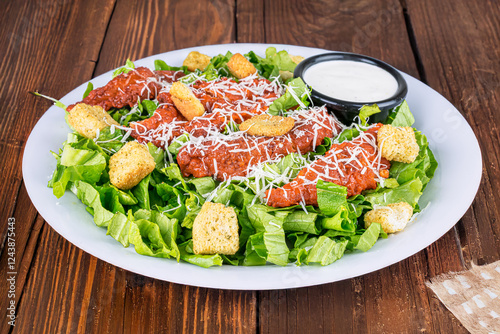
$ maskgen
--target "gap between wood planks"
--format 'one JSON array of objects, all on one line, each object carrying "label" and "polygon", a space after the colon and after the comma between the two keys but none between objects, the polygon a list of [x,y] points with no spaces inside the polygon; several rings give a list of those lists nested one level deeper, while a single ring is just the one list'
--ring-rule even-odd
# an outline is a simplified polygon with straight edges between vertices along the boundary
[{"label": "gap between wood planks", "polygon": [[[422,62],[413,30],[410,17],[408,13],[405,0],[400,0],[401,5],[408,36],[410,42],[420,78],[425,84],[427,81],[424,67]],[[116,0],[108,20],[103,39],[102,39],[97,59],[94,62],[94,66],[92,74],[92,79],[95,75],[97,66],[99,62],[104,43],[116,6]],[[256,295],[256,330],[258,334],[260,331],[260,304],[261,298],[259,292]],[[235,42],[239,43],[238,36],[237,1],[235,0],[234,24],[235,30]],[[31,243],[32,238],[36,238],[36,241],[33,253],[31,254],[32,260],[37,251],[40,240],[40,236],[39,233],[32,237],[31,231],[27,244]],[[465,266],[461,249],[460,242],[456,228],[454,226],[454,236],[457,243],[461,263]],[[23,181],[21,180],[11,212],[14,212],[21,187]],[[22,300],[24,286],[18,301],[18,308]],[[266,26],[264,23],[264,43],[266,42]],[[25,276],[28,277],[31,270],[32,261]],[[5,240],[2,243],[0,250],[0,255],[3,248]],[[37,214],[34,219],[35,223],[40,214]],[[424,250],[427,258],[429,253],[425,250]],[[48,228],[45,224],[42,228]],[[23,254],[23,261],[26,257]],[[264,16],[264,22],[266,18]]]},{"label": "gap between wood planks", "polygon": [[[427,77],[419,49],[414,30],[408,10],[406,0],[399,0],[402,10],[402,12],[405,23],[408,36],[418,73],[421,81],[427,85],[428,85]],[[464,268],[468,268],[463,256],[462,247],[456,225],[454,225],[452,229],[453,229],[453,234],[457,247],[460,262]],[[428,260],[429,256],[427,246],[424,250],[426,259]],[[427,267],[429,268],[429,261],[427,261]],[[431,271],[428,269],[428,274]]]},{"label": "gap between wood planks", "polygon": [[105,39],[106,36],[108,32],[111,22],[111,20],[115,11],[117,3],[117,1],[116,0],[113,4],[113,8],[112,9],[106,26],[101,44],[99,49],[98,56],[94,63],[95,63],[93,71],[91,77],[91,79],[95,77],[97,66],[97,65],[99,62]]},{"label": "gap between wood planks", "polygon": [[[26,282],[30,275],[33,266],[33,262],[41,241],[40,235],[43,229],[49,228],[38,212],[37,212],[32,221],[32,228],[27,239],[24,252],[19,262],[20,266],[21,267],[29,262],[29,264],[24,277],[16,276],[16,280],[21,280],[21,289],[19,290],[19,296],[16,305],[16,310],[20,309],[23,298]],[[116,1],[114,1],[112,10],[108,19],[105,31],[101,41],[97,59],[95,61],[89,60],[91,62],[95,64],[90,79],[94,78],[97,65],[99,61],[105,38],[109,28],[112,17],[116,7]],[[21,190],[21,189],[25,181],[21,178],[9,215],[9,217],[12,217],[16,209]],[[0,256],[2,256],[6,240],[7,240],[7,232],[0,246]],[[10,326],[9,330],[9,334],[13,332],[15,326]],[[36,224],[38,220],[40,223]],[[22,151],[24,153],[24,147]]]}]

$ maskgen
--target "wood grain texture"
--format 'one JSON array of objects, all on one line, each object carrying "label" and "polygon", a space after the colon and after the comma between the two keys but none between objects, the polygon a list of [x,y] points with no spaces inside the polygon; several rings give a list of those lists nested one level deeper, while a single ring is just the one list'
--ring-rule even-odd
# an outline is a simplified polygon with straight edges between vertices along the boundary
[{"label": "wood grain texture", "polygon": [[[68,87],[74,87],[90,77],[95,64],[91,61],[96,59],[104,35],[107,19],[111,12],[112,4],[104,2],[90,2],[85,5],[81,4],[72,5],[67,1],[53,2],[9,1],[2,9],[0,16],[2,23],[0,27],[0,52],[2,56],[0,67],[3,83],[0,87],[0,155],[9,159],[3,159],[0,171],[0,200],[3,204],[0,214],[0,231],[1,241],[5,239],[7,217],[12,216],[21,181],[21,167],[23,146],[33,126],[51,103],[28,93],[37,90],[51,96],[60,97],[68,91]],[[94,6],[95,11],[83,10],[87,6]],[[68,40],[79,41],[72,46]],[[67,75],[69,68],[72,75]],[[85,24],[93,21],[92,25]]]},{"label": "wood grain texture", "polygon": [[[466,261],[481,264],[494,262],[500,258],[500,199],[498,195],[500,188],[500,175],[499,171],[500,161],[500,114],[497,107],[500,101],[500,81],[498,81],[500,48],[500,24],[499,15],[500,9],[497,1],[472,2],[460,0],[451,2],[415,1],[407,1],[408,10],[415,33],[416,40],[427,75],[429,85],[449,99],[467,119],[478,139],[483,156],[483,172],[481,185],[472,207],[457,226]],[[449,126],[456,126],[451,121]],[[442,21],[443,16],[448,18]]]},{"label": "wood grain texture", "polygon": [[[184,286],[156,280],[122,270],[97,259],[83,252],[66,241],[46,225],[43,230],[38,248],[18,312],[21,325],[14,331],[27,332],[34,328],[45,333],[64,332],[125,332],[129,333],[192,332],[213,332],[228,333],[255,332],[257,308],[255,292],[223,291]],[[95,71],[96,75],[121,65],[127,58],[138,59],[149,55],[189,46],[230,42],[234,40],[234,3],[213,1],[201,1],[188,4],[182,1],[162,2],[121,2],[117,3],[107,29],[107,34],[98,57]]]},{"label": "wood grain texture", "polygon": [[157,280],[128,272],[99,260],[73,246],[45,224],[28,282],[20,306],[18,324],[13,332],[26,333],[34,329],[41,333],[82,333],[86,332],[99,333],[178,333],[207,332],[216,329],[222,333],[255,332],[256,297],[254,292],[235,292],[184,286]]},{"label": "wood grain texture", "polygon": [[123,1],[118,4],[112,17],[95,74],[98,75],[112,69],[123,65],[127,58],[136,59],[168,51],[201,45],[235,42],[234,12],[235,2],[230,0],[212,1],[205,0],[191,1],[156,1]]},{"label": "wood grain texture", "polygon": [[[336,332],[341,333],[386,332],[391,333],[427,331],[432,332],[443,324],[454,332],[466,332],[449,312],[434,301],[425,286],[425,278],[444,272],[463,269],[460,250],[456,243],[457,235],[453,228],[449,233],[425,250],[402,262],[368,275],[347,281],[315,287],[281,291],[259,292],[259,322],[261,333],[290,332]],[[408,73],[418,77],[418,72],[405,24],[402,7],[398,1],[377,1],[340,2],[322,1],[313,2],[297,1],[247,2],[242,0],[238,5],[238,19],[238,42],[255,42],[264,37],[266,42],[302,45],[367,54],[385,61]],[[267,20],[275,17],[286,18],[282,20]],[[440,311],[438,319],[433,308]],[[264,13],[264,21],[260,16]]]},{"label": "wood grain texture", "polygon": [[[12,215],[15,219],[14,231],[15,235],[11,238],[15,240],[14,269],[10,269],[8,261],[10,256],[7,250],[7,245],[0,258],[0,281],[5,283],[9,279],[15,278],[15,297],[14,299],[17,305],[21,299],[27,277],[32,263],[32,259],[37,247],[37,243],[40,231],[44,223],[42,218],[38,214],[31,202],[24,186],[22,186]],[[11,286],[6,284],[0,284],[0,306],[2,318],[6,319],[6,311],[10,301],[8,297],[8,290]],[[0,327],[0,332],[8,332],[9,328],[7,321],[2,321]],[[16,274],[9,274],[12,272]]]},{"label": "wood grain texture", "polygon": [[[470,2],[465,0],[450,1],[413,0],[341,1],[254,0],[196,1],[101,1],[73,2],[63,0],[55,2],[7,1],[2,8],[0,32],[1,71],[4,84],[0,86],[0,156],[5,157],[0,172],[0,199],[3,204],[0,214],[0,281],[5,282],[7,255],[3,250],[8,217],[16,217],[16,275],[17,327],[11,328],[2,320],[0,332],[38,333],[109,332],[143,333],[182,332],[253,333],[322,332],[350,333],[466,333],[465,329],[425,286],[426,279],[445,272],[461,270],[471,261],[481,264],[498,260],[500,253],[500,228],[499,125],[500,115],[496,110],[500,97],[499,71],[500,9],[495,1]],[[414,76],[424,74],[431,86],[453,102],[465,116],[475,131],[483,152],[483,178],[477,198],[457,227],[423,251],[395,265],[361,277],[315,287],[275,291],[245,292],[205,289],[163,282],[125,271],[92,257],[73,246],[45,224],[31,204],[21,179],[22,149],[30,130],[51,103],[27,94],[34,89],[57,98],[92,77],[122,65],[127,58],[135,59],[180,48],[234,42],[284,43],[356,52],[379,58]],[[404,14],[405,10],[415,37],[413,54]],[[0,309],[6,310],[6,284],[0,285]],[[304,279],[299,275],[290,279]]]},{"label": "wood grain texture", "polygon": [[[1,256],[0,261],[0,277],[4,283],[0,288],[1,299],[0,303],[2,319],[6,320],[7,290],[7,254],[3,248],[5,246],[8,217],[16,218],[15,232],[16,250],[16,302],[20,302],[25,284],[28,279],[33,256],[36,250],[39,235],[43,222],[32,205],[22,183],[21,168],[23,147],[33,126],[46,109],[50,106],[49,102],[33,96],[28,92],[38,90],[45,94],[59,98],[68,91],[68,87],[73,87],[90,78],[95,65],[92,61],[96,59],[104,36],[107,20],[111,14],[112,2],[90,1],[85,4],[72,4],[67,1],[52,2],[10,1],[3,4],[0,16],[2,23],[0,27],[0,43],[2,83],[0,87],[0,154],[3,158],[0,173],[0,200],[2,204],[0,215]],[[0,321],[0,332],[10,331],[6,321]],[[83,10],[91,5],[94,11]],[[69,40],[79,41],[73,44],[66,42]],[[87,22],[94,22],[90,26]]]},{"label": "wood grain texture", "polygon": [[[500,116],[496,109],[500,99],[500,82],[497,77],[500,67],[499,59],[500,51],[499,40],[500,32],[499,15],[500,9],[496,1],[471,2],[463,1],[444,2],[422,1],[407,1],[408,12],[415,35],[416,42],[429,85],[450,100],[467,119],[478,139],[483,157],[483,171],[481,185],[471,208],[457,225],[462,252],[466,263],[474,262],[478,264],[492,263],[500,258],[500,216],[499,206],[500,174],[498,174],[500,145],[499,134]],[[434,318],[441,319],[441,315],[448,313],[433,294],[431,298]],[[438,331],[445,331],[448,327],[444,321],[436,321]],[[451,121],[449,126],[456,126]]]}]

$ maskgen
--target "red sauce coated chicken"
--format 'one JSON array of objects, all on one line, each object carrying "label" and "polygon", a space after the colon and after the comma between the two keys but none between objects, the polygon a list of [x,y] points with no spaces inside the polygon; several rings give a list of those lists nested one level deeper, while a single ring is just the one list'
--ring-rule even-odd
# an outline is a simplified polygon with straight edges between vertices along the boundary
[{"label": "red sauce coated chicken", "polygon": [[294,126],[290,132],[284,135],[275,137],[262,137],[252,136],[239,132],[231,136],[214,136],[191,143],[181,148],[177,157],[177,162],[184,176],[192,175],[198,177],[213,176],[221,181],[236,176],[247,176],[249,166],[266,161],[270,161],[284,157],[291,153],[299,153],[304,154],[312,151],[323,142],[325,137],[333,137],[341,129],[332,116],[328,114],[325,108],[314,108],[296,113]]},{"label": "red sauce coated chicken", "polygon": [[389,174],[390,163],[378,154],[376,134],[382,124],[376,124],[354,140],[332,145],[331,149],[309,166],[301,170],[295,179],[282,187],[268,190],[266,194],[267,204],[274,207],[286,207],[299,204],[318,206],[316,184],[319,179],[347,187],[347,197],[356,195],[367,189],[375,189],[377,185],[377,177],[387,178]]}]

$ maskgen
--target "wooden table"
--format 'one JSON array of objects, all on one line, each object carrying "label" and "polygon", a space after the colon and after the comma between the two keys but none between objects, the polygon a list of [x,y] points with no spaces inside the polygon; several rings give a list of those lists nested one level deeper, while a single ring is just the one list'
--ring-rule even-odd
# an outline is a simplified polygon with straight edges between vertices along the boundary
[{"label": "wooden table", "polygon": [[[283,1],[242,0],[202,1],[135,1],[131,0],[47,1],[2,1],[0,36],[1,73],[0,98],[1,216],[0,303],[2,332],[38,333],[109,332],[148,333],[173,332],[264,332],[268,333],[309,332],[461,333],[467,331],[425,285],[427,279],[446,272],[466,269],[471,263],[484,264],[500,259],[500,132],[500,80],[500,8],[498,1],[442,0]],[[23,183],[21,168],[23,148],[31,129],[51,103],[28,93],[36,90],[53,97],[61,97],[80,84],[106,71],[122,65],[127,58],[136,59],[180,48],[230,42],[283,43],[362,53],[381,59],[418,78],[445,96],[461,111],[472,127],[480,143],[483,155],[483,172],[481,185],[473,205],[455,227],[428,248],[397,264],[361,277],[315,287],[274,291],[225,291],[172,284],[128,272],[90,256],[66,241],[47,224],[32,205]],[[16,327],[9,327],[5,316],[10,300],[7,296],[7,232],[9,217],[15,218],[16,248]]]}]

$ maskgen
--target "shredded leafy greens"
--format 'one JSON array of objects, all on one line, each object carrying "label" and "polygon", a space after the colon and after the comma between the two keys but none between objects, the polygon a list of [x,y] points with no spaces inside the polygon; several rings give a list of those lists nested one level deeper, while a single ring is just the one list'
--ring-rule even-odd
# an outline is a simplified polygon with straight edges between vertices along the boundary
[{"label": "shredded leafy greens", "polygon": [[[409,164],[392,162],[389,179],[374,190],[349,198],[345,187],[321,180],[316,184],[318,207],[298,206],[278,209],[268,206],[257,197],[257,191],[273,180],[257,180],[251,177],[245,180],[220,182],[210,177],[196,178],[183,177],[175,160],[180,148],[190,139],[186,133],[172,142],[166,151],[148,143],[148,148],[155,161],[156,169],[130,190],[124,191],[113,186],[109,179],[109,160],[130,138],[123,130],[108,127],[100,131],[96,139],[88,139],[75,132],[69,134],[58,153],[52,152],[58,164],[49,185],[58,199],[69,189],[85,204],[96,225],[107,229],[107,234],[126,247],[133,245],[138,254],[180,260],[206,268],[223,264],[252,266],[270,263],[282,266],[292,263],[299,264],[329,265],[349,252],[368,251],[378,239],[387,237],[379,224],[375,223],[364,229],[363,214],[377,206],[404,201],[418,211],[418,200],[438,167],[425,135],[415,129],[415,134],[420,151],[415,161]],[[205,201],[220,203],[235,209],[240,227],[239,235],[240,247],[236,255],[198,255],[193,252],[192,232],[193,222]],[[324,155],[333,144],[357,137],[367,124],[370,116],[380,111],[377,105],[363,107],[359,113],[360,125],[347,128],[336,138],[328,138],[313,152],[305,156],[293,153],[274,163],[265,164],[264,168],[277,178],[291,180],[317,155]],[[253,52],[244,55],[254,64],[260,75],[271,80],[280,76],[280,71],[293,72],[296,65],[286,51],[269,48],[264,59]],[[269,113],[275,115],[286,114],[292,108],[306,108],[309,103],[309,89],[300,78],[288,80],[286,93],[271,104]],[[186,83],[201,77],[208,81],[223,76],[231,76],[226,64],[233,55],[229,52],[213,57],[204,71],[189,72],[186,67],[171,67],[162,60],[155,60],[155,69],[181,71],[187,74],[182,80]],[[156,101],[142,100],[133,108],[110,109],[109,114],[124,127],[131,122],[146,119],[153,115],[158,106]],[[414,119],[405,101],[390,113],[386,123],[396,126],[412,126]],[[113,77],[131,71],[136,66],[128,59],[126,65],[113,73]],[[94,89],[89,82],[84,98]],[[67,109],[60,101],[49,98],[62,108]]]}]

